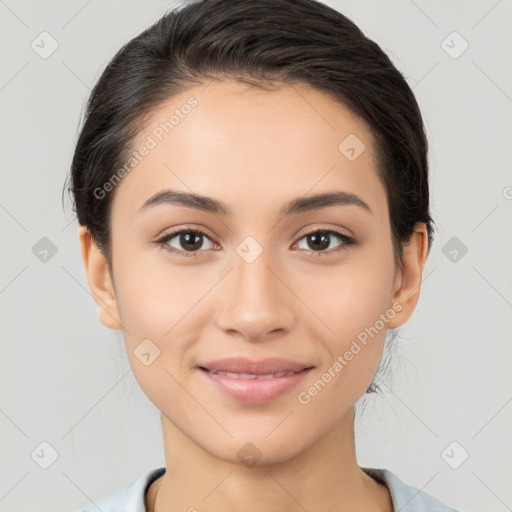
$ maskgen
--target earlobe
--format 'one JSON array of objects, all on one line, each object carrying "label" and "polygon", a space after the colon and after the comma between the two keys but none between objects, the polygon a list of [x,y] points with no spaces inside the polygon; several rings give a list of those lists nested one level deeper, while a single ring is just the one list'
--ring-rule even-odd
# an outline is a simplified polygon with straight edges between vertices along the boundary
[{"label": "earlobe", "polygon": [[391,320],[387,324],[388,329],[394,329],[404,324],[411,316],[418,302],[420,291],[423,272],[428,250],[428,232],[424,223],[417,223],[409,241],[403,248],[403,263],[402,268],[398,270],[392,301],[395,310],[399,309],[399,313]]},{"label": "earlobe", "polygon": [[98,317],[101,323],[111,329],[118,330],[122,328],[115,292],[107,262],[105,256],[96,244],[91,234],[86,226],[80,226],[78,232],[82,258],[90,291],[98,307]]}]

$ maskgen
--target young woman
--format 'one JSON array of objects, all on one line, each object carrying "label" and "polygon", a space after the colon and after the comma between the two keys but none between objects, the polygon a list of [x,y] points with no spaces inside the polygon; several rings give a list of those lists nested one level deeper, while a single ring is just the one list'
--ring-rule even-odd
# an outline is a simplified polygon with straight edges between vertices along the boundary
[{"label": "young woman", "polygon": [[131,369],[144,392],[161,413],[166,465],[147,473],[134,483],[83,510],[88,511],[266,511],[454,511],[404,482],[388,470],[359,467],[354,442],[354,406],[360,397],[375,390],[387,331],[405,324],[415,309],[432,234],[429,204],[427,146],[421,114],[411,89],[383,51],[342,14],[315,0],[201,0],[172,11],[118,51],[93,89],[73,160],[70,185],[80,226],[79,237],[87,279],[105,327],[122,330]]}]

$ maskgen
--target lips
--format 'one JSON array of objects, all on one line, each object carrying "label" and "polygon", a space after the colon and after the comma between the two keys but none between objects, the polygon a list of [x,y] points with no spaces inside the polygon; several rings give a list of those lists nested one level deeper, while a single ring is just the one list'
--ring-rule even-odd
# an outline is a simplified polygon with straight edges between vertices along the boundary
[{"label": "lips", "polygon": [[234,400],[248,404],[266,404],[288,393],[300,383],[315,367],[306,363],[277,358],[273,358],[257,361],[241,357],[239,358],[230,358],[207,362],[197,366],[206,382]]},{"label": "lips", "polygon": [[258,378],[275,378],[287,376],[300,372],[305,369],[312,368],[312,365],[284,359],[276,358],[271,358],[258,361],[251,360],[247,358],[227,358],[219,360],[212,361],[199,365],[199,368],[210,371],[210,372],[235,378],[247,379]]},{"label": "lips", "polygon": [[294,371],[270,373],[266,374],[241,373],[230,372],[224,371],[219,371],[207,370],[212,373],[218,375],[223,375],[231,378],[242,379],[265,379],[278,378],[285,377],[293,375],[298,372]]}]

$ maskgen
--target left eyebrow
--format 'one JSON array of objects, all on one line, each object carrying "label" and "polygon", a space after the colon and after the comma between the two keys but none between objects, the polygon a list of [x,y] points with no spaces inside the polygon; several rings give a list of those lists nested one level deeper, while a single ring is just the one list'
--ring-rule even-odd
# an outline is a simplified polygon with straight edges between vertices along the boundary
[{"label": "left eyebrow", "polygon": [[[340,191],[334,191],[298,198],[290,201],[284,205],[279,214],[285,216],[312,210],[317,210],[332,206],[337,206],[354,205],[366,210],[372,215],[372,211],[368,204],[356,195],[351,193]],[[191,193],[168,189],[159,192],[147,200],[139,210],[139,211],[158,204],[174,204],[183,206],[225,216],[231,214],[231,210],[227,205],[222,202],[212,198]]]},{"label": "left eyebrow", "polygon": [[354,205],[363,208],[372,214],[372,211],[368,204],[356,195],[351,193],[340,191],[332,191],[334,192],[329,192],[298,198],[285,204],[281,211],[281,215],[287,215],[304,212],[305,211],[322,209],[331,206],[337,206]]}]

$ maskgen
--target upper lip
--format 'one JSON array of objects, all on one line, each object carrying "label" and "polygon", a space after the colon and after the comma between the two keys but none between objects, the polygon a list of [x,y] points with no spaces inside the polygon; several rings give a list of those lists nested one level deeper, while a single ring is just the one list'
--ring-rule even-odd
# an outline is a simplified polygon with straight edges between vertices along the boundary
[{"label": "upper lip", "polygon": [[259,375],[293,371],[298,372],[313,366],[311,365],[302,363],[278,358],[272,358],[256,361],[246,358],[226,358],[209,362],[199,365],[200,368],[204,368],[208,370],[219,371],[223,371],[235,373],[245,373]]}]

